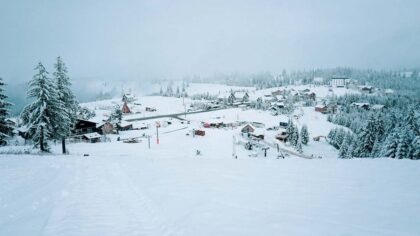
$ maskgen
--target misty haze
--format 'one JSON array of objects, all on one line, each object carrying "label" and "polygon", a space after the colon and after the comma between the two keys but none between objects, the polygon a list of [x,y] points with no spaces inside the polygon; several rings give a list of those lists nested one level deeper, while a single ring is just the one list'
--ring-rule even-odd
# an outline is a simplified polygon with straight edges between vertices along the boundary
[{"label": "misty haze", "polygon": [[110,235],[420,235],[418,220],[420,185],[420,15],[420,2],[412,0],[335,1],[331,0],[225,1],[218,0],[140,1],[46,1],[17,0],[0,2],[0,235]]}]

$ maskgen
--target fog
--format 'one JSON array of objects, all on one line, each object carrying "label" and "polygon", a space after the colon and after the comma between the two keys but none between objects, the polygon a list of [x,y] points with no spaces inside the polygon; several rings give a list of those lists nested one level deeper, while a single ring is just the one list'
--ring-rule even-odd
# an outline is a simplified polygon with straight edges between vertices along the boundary
[{"label": "fog", "polygon": [[179,78],[185,75],[239,72],[250,73],[265,71],[276,73],[284,69],[304,69],[343,66],[363,68],[386,69],[406,68],[418,66],[420,59],[420,1],[384,1],[374,0],[338,1],[334,0],[314,1],[186,1],[52,1],[48,0],[30,1],[2,1],[0,19],[0,75],[10,84],[27,82],[34,74],[33,67],[41,60],[51,72],[55,57],[61,55],[67,64],[72,78],[76,81],[101,79],[112,80],[138,80],[160,78]]}]

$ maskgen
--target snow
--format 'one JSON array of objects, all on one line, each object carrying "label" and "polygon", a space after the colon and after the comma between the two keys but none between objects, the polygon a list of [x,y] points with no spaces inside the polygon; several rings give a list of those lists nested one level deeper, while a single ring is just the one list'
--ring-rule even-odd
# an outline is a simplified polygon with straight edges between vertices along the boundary
[{"label": "snow", "polygon": [[[194,156],[188,145],[182,144],[175,150],[168,137],[161,146],[153,145],[149,151],[144,143],[126,144],[120,143],[111,145],[107,143],[78,145],[79,152],[90,152],[90,158],[78,155],[62,156],[2,156],[0,163],[0,235],[225,235],[419,235],[420,229],[417,220],[420,209],[418,194],[420,190],[420,163],[407,160],[375,159],[361,160],[346,160],[332,159],[310,160],[293,158],[284,160],[245,158],[233,159],[214,146],[204,151],[201,157]],[[210,146],[215,143],[205,137],[193,138],[189,137],[192,142],[205,142]],[[228,142],[229,137],[219,136]]]}]

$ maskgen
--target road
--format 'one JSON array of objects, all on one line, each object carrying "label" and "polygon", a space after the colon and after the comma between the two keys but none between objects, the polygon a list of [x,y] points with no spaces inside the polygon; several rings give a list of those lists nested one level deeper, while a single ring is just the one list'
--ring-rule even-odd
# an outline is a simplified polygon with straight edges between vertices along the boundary
[{"label": "road", "polygon": [[186,112],[178,113],[166,114],[153,116],[143,117],[127,119],[125,121],[129,122],[146,120],[164,118],[166,117],[173,118],[184,120],[184,119],[179,116],[183,116],[186,115],[202,113],[215,111],[229,109],[233,107],[227,107],[225,108],[212,109],[203,111],[196,111],[190,112],[184,113]]}]

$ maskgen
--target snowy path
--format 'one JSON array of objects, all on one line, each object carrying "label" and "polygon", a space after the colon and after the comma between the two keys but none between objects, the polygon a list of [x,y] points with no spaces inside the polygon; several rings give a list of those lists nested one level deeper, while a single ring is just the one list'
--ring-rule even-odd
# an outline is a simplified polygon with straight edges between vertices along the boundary
[{"label": "snowy path", "polygon": [[100,160],[91,165],[83,164],[83,169],[77,172],[72,178],[70,189],[63,190],[65,195],[62,199],[58,200],[59,204],[54,209],[45,227],[45,235],[62,235],[72,231],[76,235],[175,235],[171,232],[157,213],[153,202],[142,194],[139,188],[135,186],[130,178],[117,162],[108,162]]}]

